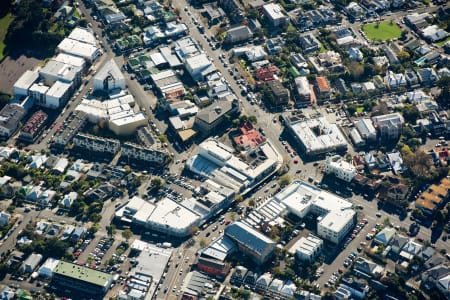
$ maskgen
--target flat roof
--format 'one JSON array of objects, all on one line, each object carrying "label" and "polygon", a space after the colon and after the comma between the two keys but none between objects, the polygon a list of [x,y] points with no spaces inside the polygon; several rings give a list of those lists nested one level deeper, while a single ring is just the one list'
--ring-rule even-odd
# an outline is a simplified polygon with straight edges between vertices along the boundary
[{"label": "flat roof", "polygon": [[90,44],[85,43],[75,40],[69,38],[65,38],[65,39],[61,41],[59,45],[57,47],[60,51],[75,55],[89,59],[94,59],[98,50],[98,48]]},{"label": "flat roof", "polygon": [[78,67],[83,68],[86,62],[85,61],[82,57],[75,56],[70,54],[63,53],[59,53],[55,58],[54,56],[54,60],[57,61],[74,66]]},{"label": "flat roof", "polygon": [[19,78],[14,84],[14,87],[17,88],[27,89],[30,88],[31,85],[33,85],[39,77],[39,76],[38,72],[34,71],[26,70]]},{"label": "flat roof", "polygon": [[58,98],[62,97],[70,88],[71,86],[71,84],[59,81],[56,81],[50,88],[47,92],[47,96]]},{"label": "flat roof", "polygon": [[94,35],[92,30],[87,28],[75,27],[69,35],[68,38],[82,42],[96,46],[97,40]]},{"label": "flat roof", "polygon": [[149,219],[150,222],[159,224],[162,226],[168,226],[175,229],[183,230],[194,224],[199,221],[199,215],[189,210],[182,206],[178,203],[168,198],[165,198],[158,202],[154,211]]},{"label": "flat roof", "polygon": [[112,280],[112,275],[107,273],[96,270],[64,261],[60,261],[56,267],[53,272],[54,274],[58,274],[77,280],[83,281],[92,284],[104,287],[108,285]]},{"label": "flat roof", "polygon": [[58,61],[52,59],[38,72],[44,75],[54,76],[58,78],[61,78],[68,81],[73,81],[81,71],[81,68],[68,64]]},{"label": "flat roof", "polygon": [[270,16],[273,20],[286,17],[282,11],[282,9],[280,5],[274,3],[270,3],[265,5],[264,4],[263,8]]}]

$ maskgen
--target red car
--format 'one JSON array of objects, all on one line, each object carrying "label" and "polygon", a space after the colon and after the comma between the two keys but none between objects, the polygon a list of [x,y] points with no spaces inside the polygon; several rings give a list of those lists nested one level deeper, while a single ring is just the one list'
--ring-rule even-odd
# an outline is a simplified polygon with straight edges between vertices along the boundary
[{"label": "red car", "polygon": [[228,220],[225,222],[225,225],[229,225],[231,222],[232,221]]},{"label": "red car", "polygon": [[294,164],[298,164],[298,160],[294,160],[294,162],[293,160]]}]

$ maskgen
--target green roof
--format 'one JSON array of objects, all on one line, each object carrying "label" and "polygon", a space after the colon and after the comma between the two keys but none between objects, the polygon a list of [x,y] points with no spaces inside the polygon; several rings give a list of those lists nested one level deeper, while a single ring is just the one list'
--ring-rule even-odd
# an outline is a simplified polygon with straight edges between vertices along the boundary
[{"label": "green roof", "polygon": [[288,69],[289,72],[293,77],[297,77],[301,75],[297,69],[293,66],[292,66]]},{"label": "green roof", "polygon": [[112,275],[107,273],[96,270],[82,266],[67,262],[60,261],[53,272],[67,277],[79,280],[103,287],[107,285],[112,282]]}]

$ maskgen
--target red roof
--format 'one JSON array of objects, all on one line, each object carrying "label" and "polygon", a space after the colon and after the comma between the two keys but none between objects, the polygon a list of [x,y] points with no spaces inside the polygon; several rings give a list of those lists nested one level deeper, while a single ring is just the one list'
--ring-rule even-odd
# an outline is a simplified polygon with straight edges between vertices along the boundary
[{"label": "red roof", "polygon": [[328,80],[324,77],[318,76],[320,77],[316,77],[316,80],[319,91],[328,91],[330,90],[330,86]]},{"label": "red roof", "polygon": [[234,142],[238,145],[245,148],[248,147],[254,148],[259,145],[265,142],[266,141],[265,137],[262,136],[255,130],[250,122],[245,122],[240,128],[242,135],[234,137]]}]

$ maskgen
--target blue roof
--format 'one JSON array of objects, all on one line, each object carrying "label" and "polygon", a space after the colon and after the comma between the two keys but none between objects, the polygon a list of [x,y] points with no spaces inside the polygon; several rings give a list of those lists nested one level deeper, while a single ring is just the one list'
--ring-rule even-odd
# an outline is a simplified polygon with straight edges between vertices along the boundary
[{"label": "blue roof", "polygon": [[248,248],[257,253],[261,253],[262,254],[267,247],[275,244],[275,242],[261,233],[257,231],[251,227],[243,223],[238,221],[228,226],[225,230],[225,234],[234,240],[244,245]]}]

